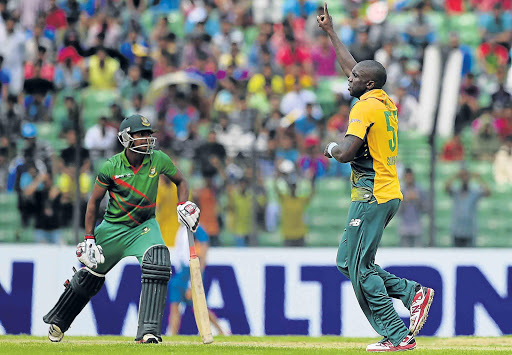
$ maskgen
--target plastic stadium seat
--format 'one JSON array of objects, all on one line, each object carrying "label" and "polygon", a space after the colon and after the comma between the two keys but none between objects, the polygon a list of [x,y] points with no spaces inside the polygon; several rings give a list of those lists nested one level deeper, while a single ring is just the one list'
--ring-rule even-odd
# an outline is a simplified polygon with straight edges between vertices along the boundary
[{"label": "plastic stadium seat", "polygon": [[0,242],[11,242],[15,241],[15,232],[19,229],[20,225],[20,218],[17,206],[17,195],[14,193],[0,193],[0,209],[2,212],[0,215],[0,225],[2,226],[0,229]]},{"label": "plastic stadium seat", "polygon": [[448,20],[445,14],[441,12],[431,11],[426,16],[428,21],[432,26],[437,36],[442,43],[446,42],[448,38],[448,33],[447,29],[448,25]]},{"label": "plastic stadium seat", "polygon": [[88,89],[83,91],[82,96],[83,108],[82,115],[84,126],[86,130],[92,126],[97,123],[98,119],[101,115],[109,115],[109,107],[111,103],[119,101],[120,97],[118,92],[114,90],[106,90]]},{"label": "plastic stadium seat", "polygon": [[476,14],[468,12],[466,13],[454,16],[450,16],[449,21],[449,30],[452,31],[458,32],[460,39],[461,43],[470,45],[475,46],[479,44],[481,40],[480,36],[478,34],[478,18]]}]

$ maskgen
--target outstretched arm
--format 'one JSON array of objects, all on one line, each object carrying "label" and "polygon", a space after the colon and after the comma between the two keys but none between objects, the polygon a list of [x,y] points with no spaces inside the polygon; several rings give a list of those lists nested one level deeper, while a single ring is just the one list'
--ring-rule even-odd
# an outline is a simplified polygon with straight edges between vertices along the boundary
[{"label": "outstretched arm", "polygon": [[317,16],[318,26],[324,30],[328,34],[336,52],[337,60],[340,66],[347,77],[351,75],[353,67],[358,63],[356,61],[349,51],[342,42],[341,42],[333,28],[332,17],[329,15],[326,2],[324,2],[324,15]]}]

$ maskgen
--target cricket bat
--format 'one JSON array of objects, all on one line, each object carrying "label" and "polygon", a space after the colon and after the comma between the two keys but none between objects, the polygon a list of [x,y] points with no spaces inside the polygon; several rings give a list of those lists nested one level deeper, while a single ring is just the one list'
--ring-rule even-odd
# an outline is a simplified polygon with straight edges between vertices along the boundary
[{"label": "cricket bat", "polygon": [[190,274],[193,308],[197,327],[204,344],[209,344],[213,342],[213,338],[209,319],[209,315],[204,290],[201,273],[200,263],[195,250],[194,237],[192,232],[187,229],[190,252]]}]

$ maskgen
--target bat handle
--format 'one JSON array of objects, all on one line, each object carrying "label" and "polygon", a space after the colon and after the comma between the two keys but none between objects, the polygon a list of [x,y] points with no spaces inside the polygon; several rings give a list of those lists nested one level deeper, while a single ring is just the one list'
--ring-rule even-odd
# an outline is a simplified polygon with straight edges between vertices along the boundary
[{"label": "bat handle", "polygon": [[190,258],[191,259],[197,258],[197,256],[195,248],[194,237],[192,231],[190,231],[187,227],[188,240],[189,244]]}]

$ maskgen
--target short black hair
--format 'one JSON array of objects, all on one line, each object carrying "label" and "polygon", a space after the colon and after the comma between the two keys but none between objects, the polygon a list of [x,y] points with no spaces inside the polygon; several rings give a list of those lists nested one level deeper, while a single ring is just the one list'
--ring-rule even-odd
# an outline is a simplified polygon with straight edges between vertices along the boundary
[{"label": "short black hair", "polygon": [[373,60],[366,60],[358,63],[364,70],[367,74],[369,79],[375,82],[374,89],[382,89],[387,81],[387,75],[386,70],[381,63]]}]

